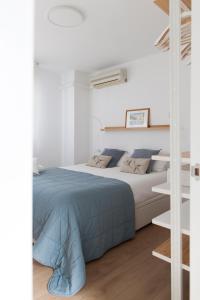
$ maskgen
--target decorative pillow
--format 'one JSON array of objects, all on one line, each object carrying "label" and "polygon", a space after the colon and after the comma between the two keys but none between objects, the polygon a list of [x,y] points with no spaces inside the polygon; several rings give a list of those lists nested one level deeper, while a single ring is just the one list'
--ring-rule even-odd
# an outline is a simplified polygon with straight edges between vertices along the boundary
[{"label": "decorative pillow", "polygon": [[151,173],[152,171],[153,166],[155,162],[156,161],[151,160],[151,156],[153,155],[157,155],[160,151],[160,150],[142,149],[135,149],[134,152],[131,157],[136,158],[143,158],[150,159],[150,162],[147,170],[146,173]]},{"label": "decorative pillow", "polygon": [[124,161],[125,160],[130,157],[130,154],[127,152],[125,152],[120,159],[117,164],[118,167],[121,167]]},{"label": "decorative pillow", "polygon": [[130,157],[125,160],[124,161],[120,169],[121,172],[131,173],[135,174],[139,174],[144,175],[146,172],[150,162],[150,159],[136,158],[135,158]]},{"label": "decorative pillow", "polygon": [[107,167],[109,168],[116,167],[118,162],[125,152],[125,151],[120,150],[116,149],[113,149],[105,148],[103,152],[102,151],[102,155],[111,156],[112,158]]},{"label": "decorative pillow", "polygon": [[[152,172],[159,172],[166,171],[169,167],[169,162],[165,161],[154,161],[154,163],[152,167]],[[161,150],[159,153],[159,156],[169,156],[169,152]]]},{"label": "decorative pillow", "polygon": [[89,161],[87,164],[89,166],[99,168],[106,168],[108,164],[111,160],[112,158],[111,156],[99,155],[94,155]]}]

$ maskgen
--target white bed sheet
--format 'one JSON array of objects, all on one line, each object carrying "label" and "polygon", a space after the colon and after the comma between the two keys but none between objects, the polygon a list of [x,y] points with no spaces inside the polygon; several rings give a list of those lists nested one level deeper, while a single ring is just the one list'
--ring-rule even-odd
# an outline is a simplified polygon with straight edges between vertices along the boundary
[{"label": "white bed sheet", "polygon": [[153,192],[152,191],[152,186],[160,184],[167,181],[167,171],[159,172],[155,172],[148,174],[142,175],[120,172],[120,167],[108,168],[102,169],[98,168],[90,167],[84,164],[77,164],[79,165],[75,165],[64,168],[66,169],[93,174],[94,175],[117,179],[125,182],[128,183],[131,188],[133,192],[135,202],[136,206],[141,204],[146,201],[156,196],[158,194]]}]

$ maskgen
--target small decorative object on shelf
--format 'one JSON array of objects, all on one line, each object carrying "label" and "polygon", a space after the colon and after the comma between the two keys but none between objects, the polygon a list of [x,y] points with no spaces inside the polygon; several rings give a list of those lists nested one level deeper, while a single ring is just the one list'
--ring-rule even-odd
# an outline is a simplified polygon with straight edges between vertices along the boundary
[{"label": "small decorative object on shelf", "polygon": [[128,128],[145,128],[149,127],[150,109],[151,108],[143,108],[141,109],[135,109],[127,110],[126,112],[126,116],[125,127]]}]

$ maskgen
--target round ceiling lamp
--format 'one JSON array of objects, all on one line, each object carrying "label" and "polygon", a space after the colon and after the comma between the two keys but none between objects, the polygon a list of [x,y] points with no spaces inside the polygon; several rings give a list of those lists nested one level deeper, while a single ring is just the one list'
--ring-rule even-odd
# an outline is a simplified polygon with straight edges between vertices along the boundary
[{"label": "round ceiling lamp", "polygon": [[67,28],[71,28],[79,26],[84,20],[84,15],[77,9],[73,7],[69,6],[61,5],[63,6],[56,6],[50,9],[48,13],[48,18],[49,22],[56,26]]}]

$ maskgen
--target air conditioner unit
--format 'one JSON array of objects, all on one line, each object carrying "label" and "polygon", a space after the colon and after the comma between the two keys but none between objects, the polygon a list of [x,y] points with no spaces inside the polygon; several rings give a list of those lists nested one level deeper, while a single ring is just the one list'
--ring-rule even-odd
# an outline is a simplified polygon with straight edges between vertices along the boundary
[{"label": "air conditioner unit", "polygon": [[119,69],[111,71],[102,73],[97,73],[93,76],[90,79],[90,87],[98,89],[106,87],[123,83],[127,82],[127,73],[125,69]]}]

